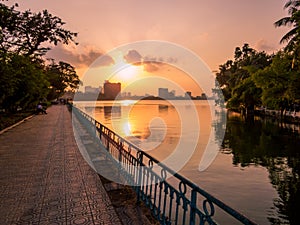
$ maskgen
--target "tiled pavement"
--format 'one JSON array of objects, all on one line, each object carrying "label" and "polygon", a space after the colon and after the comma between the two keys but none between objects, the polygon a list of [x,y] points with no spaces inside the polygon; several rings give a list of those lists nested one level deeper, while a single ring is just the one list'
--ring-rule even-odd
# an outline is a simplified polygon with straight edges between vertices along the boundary
[{"label": "tiled pavement", "polygon": [[68,111],[66,106],[57,105],[49,108],[47,115],[37,115],[27,121],[0,135],[0,224],[107,224],[112,224],[117,225],[121,223],[98,176],[87,164],[83,159],[75,144],[72,128],[71,115]]}]

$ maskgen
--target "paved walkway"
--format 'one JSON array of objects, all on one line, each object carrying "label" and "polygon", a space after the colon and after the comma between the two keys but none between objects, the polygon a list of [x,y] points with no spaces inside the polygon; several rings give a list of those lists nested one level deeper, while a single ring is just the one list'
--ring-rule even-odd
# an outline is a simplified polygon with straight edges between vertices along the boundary
[{"label": "paved walkway", "polygon": [[37,115],[10,130],[0,135],[0,224],[96,224],[112,224],[117,225],[121,223],[101,182],[98,176],[86,163],[79,152],[74,139],[71,120],[71,115],[68,111],[66,106],[57,105],[49,108],[47,115]]}]

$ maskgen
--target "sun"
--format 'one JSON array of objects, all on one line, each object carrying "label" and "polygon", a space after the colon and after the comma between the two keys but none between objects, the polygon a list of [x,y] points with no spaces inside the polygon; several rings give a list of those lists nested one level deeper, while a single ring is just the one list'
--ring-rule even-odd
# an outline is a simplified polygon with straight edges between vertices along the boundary
[{"label": "sun", "polygon": [[125,64],[123,68],[119,71],[116,73],[116,77],[120,78],[120,80],[126,81],[132,78],[137,76],[138,74],[138,68],[136,66],[129,64]]},{"label": "sun", "polygon": [[119,83],[119,81],[122,85],[122,89],[126,88],[129,85],[133,83],[137,80],[144,76],[145,72],[144,71],[144,67],[142,63],[136,64],[132,64],[127,61],[124,59],[124,55],[119,52],[115,55],[111,57],[113,58],[115,63],[110,67],[110,72],[111,76],[109,77],[109,81],[112,82]]},{"label": "sun", "polygon": [[125,63],[119,71],[117,71],[113,77],[113,79],[114,81],[123,83],[124,82],[126,83],[133,80],[138,78],[143,72],[143,68],[141,66],[137,66],[130,64]]}]

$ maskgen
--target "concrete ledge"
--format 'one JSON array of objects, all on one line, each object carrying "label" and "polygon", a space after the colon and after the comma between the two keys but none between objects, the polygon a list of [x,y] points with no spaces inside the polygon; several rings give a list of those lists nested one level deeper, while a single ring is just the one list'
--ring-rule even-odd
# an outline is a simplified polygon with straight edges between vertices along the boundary
[{"label": "concrete ledge", "polygon": [[9,130],[19,125],[25,121],[30,119],[35,115],[30,115],[32,116],[29,116],[14,124],[8,127],[3,129],[3,130],[0,131],[0,135]]}]

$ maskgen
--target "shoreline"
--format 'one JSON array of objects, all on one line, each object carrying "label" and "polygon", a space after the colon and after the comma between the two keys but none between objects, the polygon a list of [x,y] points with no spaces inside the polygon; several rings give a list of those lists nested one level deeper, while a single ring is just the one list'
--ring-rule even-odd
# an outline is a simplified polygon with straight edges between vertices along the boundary
[{"label": "shoreline", "polygon": [[294,111],[292,112],[288,111],[284,111],[282,117],[280,110],[261,109],[257,109],[252,112],[247,114],[243,114],[243,113],[233,109],[226,109],[229,111],[227,112],[236,113],[248,119],[250,119],[253,117],[257,116],[261,118],[267,118],[275,120],[280,123],[284,123],[300,125],[300,112],[296,112]]}]

